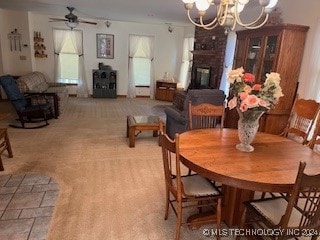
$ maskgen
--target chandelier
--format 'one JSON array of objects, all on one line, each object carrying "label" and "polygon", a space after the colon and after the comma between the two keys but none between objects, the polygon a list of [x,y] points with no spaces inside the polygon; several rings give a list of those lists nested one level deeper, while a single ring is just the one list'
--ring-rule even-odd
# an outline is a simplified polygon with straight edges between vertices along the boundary
[{"label": "chandelier", "polygon": [[[259,28],[267,22],[269,15],[272,11],[276,4],[277,4],[278,0],[258,0],[261,7],[260,15],[253,22],[243,23],[240,18],[240,14],[243,10],[246,5],[251,0],[182,0],[185,5],[189,19],[195,26],[203,28],[207,30],[211,30],[219,25],[225,27],[227,33],[230,30],[234,30],[237,24],[245,28],[250,29],[254,29]],[[215,18],[208,23],[204,23],[204,17],[207,11],[211,6],[215,7],[217,14]],[[190,12],[195,4],[198,11],[199,19],[195,20],[191,17]]]}]

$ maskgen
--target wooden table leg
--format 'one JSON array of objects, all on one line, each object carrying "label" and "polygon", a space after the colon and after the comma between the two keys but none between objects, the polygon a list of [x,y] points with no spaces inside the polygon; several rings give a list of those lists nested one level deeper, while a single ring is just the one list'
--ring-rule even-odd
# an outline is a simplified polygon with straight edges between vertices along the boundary
[{"label": "wooden table leg", "polygon": [[4,171],[3,162],[2,164],[1,154],[0,156],[0,171]]},{"label": "wooden table leg", "polygon": [[126,136],[128,139],[129,135],[129,115],[127,118],[127,123]]},{"label": "wooden table leg", "polygon": [[187,221],[189,229],[196,230],[194,229],[198,229],[205,224],[215,224],[216,222],[216,213],[213,211],[208,211],[210,212],[205,212],[192,215],[188,217]]},{"label": "wooden table leg", "polygon": [[158,135],[158,130],[154,130],[156,131],[153,131],[153,137],[157,137]]},{"label": "wooden table leg", "polygon": [[244,210],[244,206],[241,202],[253,199],[254,195],[254,191],[240,189],[224,185],[222,187],[223,196],[224,196],[222,207],[222,218],[229,227],[231,227],[237,225],[239,226],[241,219],[242,214]]},{"label": "wooden table leg", "polygon": [[135,128],[134,126],[130,126],[129,129],[129,147],[131,148],[135,147]]},{"label": "wooden table leg", "polygon": [[9,158],[13,158],[13,154],[9,138],[7,130],[5,132],[5,136],[6,148],[8,152]]}]

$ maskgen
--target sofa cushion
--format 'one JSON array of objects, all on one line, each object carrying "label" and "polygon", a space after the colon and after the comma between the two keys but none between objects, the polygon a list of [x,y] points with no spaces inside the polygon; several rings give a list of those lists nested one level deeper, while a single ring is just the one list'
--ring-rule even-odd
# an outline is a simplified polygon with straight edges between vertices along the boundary
[{"label": "sofa cushion", "polygon": [[17,82],[23,83],[25,84],[20,84],[18,85],[25,89],[20,89],[24,92],[29,91],[38,92],[42,92],[46,90],[49,86],[46,81],[45,76],[40,72],[32,72],[18,78]]},{"label": "sofa cushion", "polygon": [[48,84],[44,81],[42,82],[41,82],[35,87],[39,92],[43,92],[47,90],[48,88]]}]

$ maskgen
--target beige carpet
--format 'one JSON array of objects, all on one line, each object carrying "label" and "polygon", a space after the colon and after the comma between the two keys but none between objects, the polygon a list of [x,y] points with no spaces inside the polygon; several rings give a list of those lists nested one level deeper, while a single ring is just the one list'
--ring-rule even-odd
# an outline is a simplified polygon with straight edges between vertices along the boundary
[{"label": "beige carpet", "polygon": [[[163,177],[161,151],[157,143],[157,139],[152,137],[152,132],[145,132],[139,135],[135,148],[129,148],[126,136],[126,118],[127,114],[138,115],[159,114],[164,118],[163,107],[167,102],[144,99],[86,99],[70,98],[68,106],[60,118],[51,120],[49,126],[41,129],[29,130],[8,128],[14,156],[11,160],[4,154],[3,159],[5,171],[0,174],[40,173],[54,178],[60,184],[60,190],[49,231],[46,239],[59,240],[115,240],[136,239],[162,240],[174,238],[176,218],[171,210],[168,221],[164,221],[164,181]],[[202,234],[202,229],[192,231],[183,227],[181,239],[209,239]],[[0,127],[5,127],[10,123],[14,122],[14,115],[0,122]]]}]

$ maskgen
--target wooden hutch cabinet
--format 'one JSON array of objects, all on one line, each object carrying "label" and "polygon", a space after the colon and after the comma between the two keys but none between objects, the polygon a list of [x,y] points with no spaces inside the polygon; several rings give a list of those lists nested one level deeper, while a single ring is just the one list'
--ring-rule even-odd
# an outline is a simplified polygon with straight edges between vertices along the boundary
[{"label": "wooden hutch cabinet", "polygon": [[[280,134],[285,128],[298,87],[298,79],[303,55],[306,36],[309,27],[289,24],[272,26],[266,26],[259,29],[238,31],[235,55],[233,68],[243,67],[245,71],[254,74],[258,83],[263,83],[266,78],[266,73],[272,72],[276,72],[280,74],[281,80],[280,84],[284,95],[274,109],[265,114],[261,119],[260,124],[260,131],[276,134]],[[231,110],[227,110],[226,123],[226,127],[237,128],[238,115],[235,109]]]},{"label": "wooden hutch cabinet", "polygon": [[173,82],[163,81],[158,80],[160,81],[156,81],[155,99],[157,100],[170,101],[172,102],[173,100],[174,92],[175,92],[177,87],[177,83]]}]

